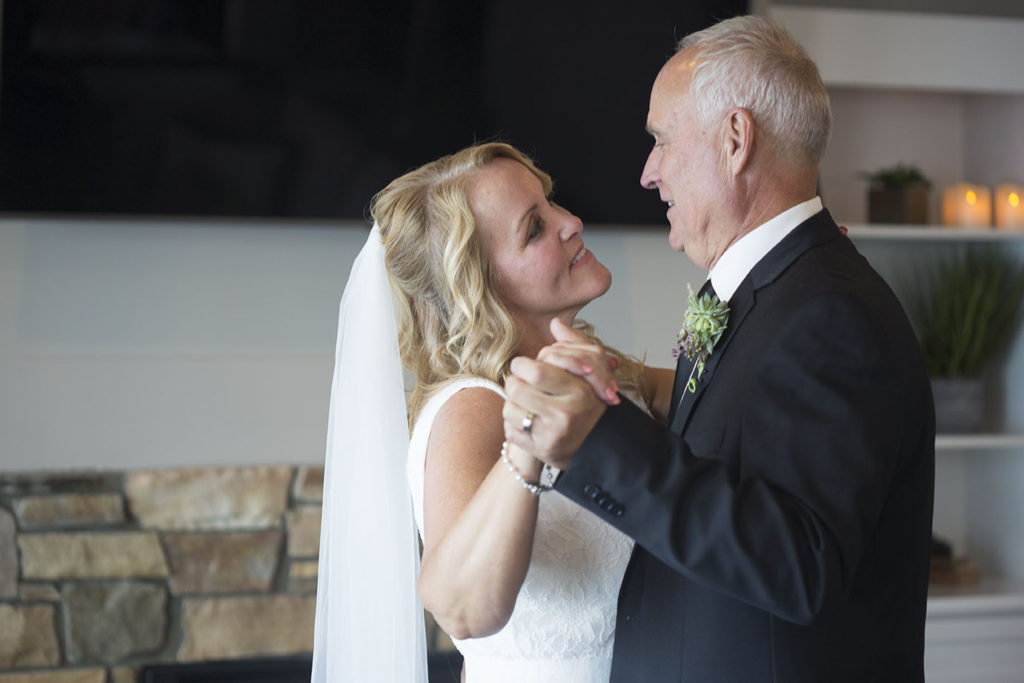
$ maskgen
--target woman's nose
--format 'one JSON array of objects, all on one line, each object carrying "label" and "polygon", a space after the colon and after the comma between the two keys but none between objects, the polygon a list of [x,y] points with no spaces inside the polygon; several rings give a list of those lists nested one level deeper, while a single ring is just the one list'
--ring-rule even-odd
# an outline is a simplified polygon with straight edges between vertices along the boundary
[{"label": "woman's nose", "polygon": [[564,242],[568,240],[582,232],[583,226],[581,219],[571,212],[566,211],[561,227],[561,236]]}]

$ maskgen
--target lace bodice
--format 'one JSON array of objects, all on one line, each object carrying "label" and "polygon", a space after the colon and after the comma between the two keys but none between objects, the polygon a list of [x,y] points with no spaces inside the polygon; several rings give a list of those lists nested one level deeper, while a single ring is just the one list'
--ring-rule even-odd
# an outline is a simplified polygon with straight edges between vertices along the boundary
[{"label": "lace bodice", "polygon": [[[489,637],[454,641],[466,661],[467,683],[491,683],[531,681],[537,683],[606,683],[609,678],[618,591],[632,547],[632,540],[591,513],[573,503],[554,490],[541,495],[530,565],[510,620],[501,631]],[[462,388],[486,387],[504,396],[501,387],[485,379],[462,379],[452,383],[430,399],[416,421],[410,443],[407,471],[417,523],[422,536],[423,524],[423,474],[426,448],[433,420],[443,403]]]}]

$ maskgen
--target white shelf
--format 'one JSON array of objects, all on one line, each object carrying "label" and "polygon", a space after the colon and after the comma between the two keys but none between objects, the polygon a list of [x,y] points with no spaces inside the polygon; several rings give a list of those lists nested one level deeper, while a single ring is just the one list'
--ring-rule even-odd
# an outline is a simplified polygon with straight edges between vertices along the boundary
[{"label": "white shelf", "polygon": [[938,434],[936,438],[936,450],[987,450],[1024,448],[1024,434]]},{"label": "white shelf", "polygon": [[963,586],[930,584],[927,605],[927,615],[929,619],[935,618],[985,615],[1008,613],[1024,613],[1024,582],[1003,579],[987,578],[976,584]]},{"label": "white shelf", "polygon": [[1016,67],[1024,62],[1024,20],[1010,17],[982,17],[933,13],[789,6],[780,1],[769,8],[770,15],[786,27],[817,64],[826,85],[864,88],[1013,94],[1024,93],[1024,70]]},{"label": "white shelf", "polygon": [[845,224],[848,229],[848,236],[854,240],[926,241],[1024,241],[1024,229],[956,228],[934,225],[853,224]]}]

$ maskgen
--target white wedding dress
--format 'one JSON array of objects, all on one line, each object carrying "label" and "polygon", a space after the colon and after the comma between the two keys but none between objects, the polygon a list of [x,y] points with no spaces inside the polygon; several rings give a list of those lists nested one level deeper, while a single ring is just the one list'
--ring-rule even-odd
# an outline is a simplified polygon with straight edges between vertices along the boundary
[{"label": "white wedding dress", "polygon": [[[510,620],[502,630],[490,637],[453,641],[464,657],[468,683],[607,683],[610,673],[618,591],[633,545],[632,540],[588,511],[569,501],[555,490],[540,496],[538,518],[530,565]],[[444,388],[427,402],[416,422],[410,441],[407,471],[418,529],[423,533],[423,490],[425,453],[433,420],[443,403],[462,388],[485,387],[505,396],[500,386],[483,379],[461,379]]]}]

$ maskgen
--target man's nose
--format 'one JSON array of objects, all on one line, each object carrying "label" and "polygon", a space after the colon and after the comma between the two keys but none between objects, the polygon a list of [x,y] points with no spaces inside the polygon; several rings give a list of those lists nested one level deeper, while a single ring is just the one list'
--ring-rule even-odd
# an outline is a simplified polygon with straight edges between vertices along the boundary
[{"label": "man's nose", "polygon": [[641,185],[646,189],[656,189],[658,180],[660,179],[657,169],[657,164],[655,160],[656,150],[652,149],[645,163],[640,180]]}]

